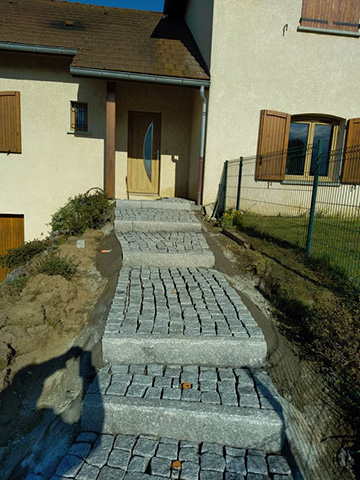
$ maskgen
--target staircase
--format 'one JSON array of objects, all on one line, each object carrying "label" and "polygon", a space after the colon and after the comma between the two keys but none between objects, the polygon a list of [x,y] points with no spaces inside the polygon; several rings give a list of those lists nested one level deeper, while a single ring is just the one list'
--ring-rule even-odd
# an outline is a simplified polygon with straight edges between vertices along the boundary
[{"label": "staircase", "polygon": [[213,269],[215,260],[202,235],[200,225],[193,211],[195,207],[190,201],[171,199],[154,201],[117,201],[115,227],[123,252],[123,264],[103,337],[103,355],[107,366],[99,372],[83,401],[82,424],[83,431],[59,466],[53,479],[72,478],[79,480],[95,480],[165,478],[212,480],[287,480],[292,478],[288,464],[280,454],[284,444],[284,423],[279,396],[263,367],[266,355],[266,345],[262,332],[239,297],[220,273]]}]

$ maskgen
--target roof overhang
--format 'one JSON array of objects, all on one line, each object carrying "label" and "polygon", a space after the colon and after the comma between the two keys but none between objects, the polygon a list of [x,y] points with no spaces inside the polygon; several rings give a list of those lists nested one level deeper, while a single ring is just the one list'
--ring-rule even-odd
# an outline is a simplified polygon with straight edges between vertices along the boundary
[{"label": "roof overhang", "polygon": [[173,85],[195,87],[210,87],[210,80],[206,80],[186,78],[174,77],[155,75],[126,72],[93,69],[70,66],[70,72],[72,75],[93,77],[106,79],[119,80],[128,80],[152,83]]}]

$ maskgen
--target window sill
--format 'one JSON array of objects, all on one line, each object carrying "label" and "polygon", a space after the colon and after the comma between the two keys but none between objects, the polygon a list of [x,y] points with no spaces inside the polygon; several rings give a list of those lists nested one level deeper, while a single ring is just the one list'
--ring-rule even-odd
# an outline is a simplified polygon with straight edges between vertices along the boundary
[{"label": "window sill", "polygon": [[313,33],[324,34],[341,36],[345,36],[359,38],[360,36],[360,32],[355,32],[342,30],[332,29],[325,29],[321,28],[309,27],[299,26],[296,31],[303,32]]},{"label": "window sill", "polygon": [[69,135],[80,135],[80,136],[82,135],[87,136],[91,135],[91,132],[89,131],[67,131],[66,133]]},{"label": "window sill", "polygon": [[[286,185],[295,185],[312,186],[314,182],[312,181],[314,180],[306,180],[302,179],[296,180],[284,179],[286,180],[281,181],[281,184]],[[332,182],[328,180],[327,181],[323,181],[319,180],[318,185],[324,186],[335,187],[340,187],[342,183],[338,182]]]}]

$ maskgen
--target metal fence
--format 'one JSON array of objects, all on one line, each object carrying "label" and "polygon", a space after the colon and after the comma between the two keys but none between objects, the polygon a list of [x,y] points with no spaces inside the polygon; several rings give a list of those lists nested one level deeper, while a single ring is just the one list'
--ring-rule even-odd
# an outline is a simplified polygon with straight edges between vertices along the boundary
[{"label": "metal fence", "polygon": [[298,148],[269,154],[259,157],[255,156],[226,161],[219,189],[218,201],[215,210],[215,216],[220,217],[225,211],[234,209],[242,211],[241,223],[245,229],[251,229],[304,250],[310,255],[324,258],[335,267],[339,267],[359,283],[360,280],[360,146],[330,151],[320,143],[308,148]]}]

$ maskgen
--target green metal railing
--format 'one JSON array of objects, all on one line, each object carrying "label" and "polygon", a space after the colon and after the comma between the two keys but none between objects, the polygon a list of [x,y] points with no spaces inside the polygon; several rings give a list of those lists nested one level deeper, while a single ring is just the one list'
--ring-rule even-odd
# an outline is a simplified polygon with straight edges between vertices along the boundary
[{"label": "green metal railing", "polygon": [[[215,210],[216,216],[220,217],[227,210],[240,210],[244,213],[241,217],[242,225],[303,250],[309,255],[326,259],[332,265],[341,269],[358,282],[360,282],[360,146],[328,152],[320,143],[306,149],[302,148],[270,153],[260,158],[255,156],[226,161],[219,190],[218,202]],[[286,167],[281,179],[277,176],[285,160]],[[259,163],[263,169],[259,175]],[[267,179],[262,179],[261,174]]]}]

